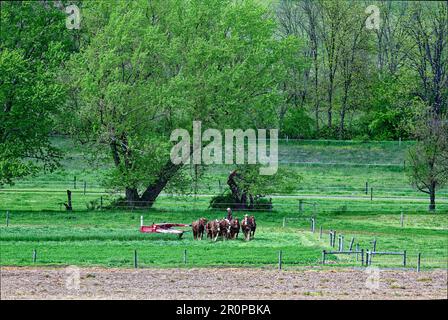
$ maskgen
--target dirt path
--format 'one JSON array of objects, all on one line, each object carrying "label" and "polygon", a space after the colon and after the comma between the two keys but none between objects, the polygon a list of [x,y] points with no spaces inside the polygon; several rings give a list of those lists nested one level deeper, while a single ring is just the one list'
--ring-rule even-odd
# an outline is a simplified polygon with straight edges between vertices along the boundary
[{"label": "dirt path", "polygon": [[[369,289],[367,278],[375,275],[359,270],[334,270],[308,269],[297,271],[284,271],[240,268],[206,269],[125,269],[83,268],[79,269],[55,268],[1,267],[1,299],[447,299],[447,270],[416,273],[412,271],[379,271],[379,288]],[[248,284],[243,279],[251,279]],[[76,280],[79,272],[79,282]]]}]

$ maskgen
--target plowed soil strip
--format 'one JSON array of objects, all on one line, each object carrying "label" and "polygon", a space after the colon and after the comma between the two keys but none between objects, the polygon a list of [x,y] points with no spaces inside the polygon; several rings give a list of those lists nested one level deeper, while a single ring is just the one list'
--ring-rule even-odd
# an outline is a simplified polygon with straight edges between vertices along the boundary
[{"label": "plowed soil strip", "polygon": [[259,269],[235,268],[163,269],[62,268],[1,267],[1,299],[211,299],[447,299],[447,270],[428,271],[424,272],[382,270],[378,273],[359,270],[343,269],[325,270],[312,268],[298,271],[283,271]]}]

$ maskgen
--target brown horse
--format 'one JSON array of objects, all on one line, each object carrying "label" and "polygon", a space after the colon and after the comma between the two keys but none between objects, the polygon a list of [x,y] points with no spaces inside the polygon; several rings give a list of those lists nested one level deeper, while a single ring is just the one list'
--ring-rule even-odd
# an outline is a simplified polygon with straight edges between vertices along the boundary
[{"label": "brown horse", "polygon": [[255,217],[253,215],[248,219],[250,219],[251,229],[250,237],[253,239],[255,234],[256,228],[256,224]]},{"label": "brown horse", "polygon": [[245,240],[247,241],[253,238],[255,233],[256,227],[255,217],[253,215],[249,217],[247,214],[246,214],[241,224],[241,228],[244,234]]},{"label": "brown horse", "polygon": [[204,218],[200,218],[199,220],[192,222],[192,228],[194,240],[202,240],[205,228],[207,221],[208,220]]},{"label": "brown horse", "polygon": [[219,221],[219,225],[220,229],[219,234],[222,238],[224,240],[229,239],[230,231],[230,224],[229,220],[225,219],[223,219]]},{"label": "brown horse", "polygon": [[218,220],[212,220],[206,224],[206,228],[207,238],[209,238],[212,240],[216,241],[217,238],[220,232],[220,225]]},{"label": "brown horse", "polygon": [[240,227],[239,219],[235,217],[230,223],[230,239],[235,239],[237,238],[239,233]]}]

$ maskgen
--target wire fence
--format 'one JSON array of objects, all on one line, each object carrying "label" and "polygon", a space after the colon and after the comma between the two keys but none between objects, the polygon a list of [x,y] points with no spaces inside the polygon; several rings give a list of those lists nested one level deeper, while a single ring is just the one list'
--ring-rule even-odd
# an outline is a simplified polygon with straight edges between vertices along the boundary
[{"label": "wire fence", "polygon": [[256,267],[286,269],[286,268],[305,267],[358,268],[377,267],[383,269],[395,269],[421,271],[439,269],[448,269],[448,256],[436,255],[432,251],[427,251],[375,252],[370,252],[363,249],[358,251],[320,251],[316,249],[312,252],[302,248],[281,247],[259,250],[248,250],[247,248],[235,247],[231,249],[231,253],[224,254],[222,248],[217,247],[204,250],[198,250],[192,247],[173,247],[168,250],[160,250],[160,248],[150,246],[134,248],[128,246],[119,249],[115,247],[106,248],[100,245],[94,250],[73,245],[70,249],[46,246],[42,244],[16,253],[14,260],[9,260],[9,265],[19,264],[24,265],[105,265],[111,267],[220,267]]}]

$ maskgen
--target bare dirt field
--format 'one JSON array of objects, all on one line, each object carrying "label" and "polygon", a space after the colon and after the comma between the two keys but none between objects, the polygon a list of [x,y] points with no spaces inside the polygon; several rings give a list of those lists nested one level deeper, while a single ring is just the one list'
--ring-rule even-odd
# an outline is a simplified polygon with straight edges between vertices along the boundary
[{"label": "bare dirt field", "polygon": [[259,269],[237,268],[165,269],[117,269],[95,268],[61,268],[1,267],[1,299],[210,299],[447,299],[447,270],[430,271],[419,273],[412,271],[381,270],[375,287],[375,274],[362,270],[340,269],[329,270],[311,268],[297,271],[283,271]]}]

